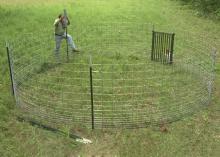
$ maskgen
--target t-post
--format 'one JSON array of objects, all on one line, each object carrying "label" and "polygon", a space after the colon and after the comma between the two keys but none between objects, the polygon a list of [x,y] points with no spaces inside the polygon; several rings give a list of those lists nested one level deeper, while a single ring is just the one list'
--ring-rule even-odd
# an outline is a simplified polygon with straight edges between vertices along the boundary
[{"label": "t-post", "polygon": [[69,57],[68,46],[67,31],[67,26],[69,22],[68,20],[67,13],[66,9],[64,9],[64,25],[65,29],[66,33],[65,31],[66,35],[66,49],[67,57],[67,61],[69,61]]},{"label": "t-post", "polygon": [[10,75],[11,84],[12,92],[13,96],[15,96],[15,89],[14,82],[13,73],[11,59],[10,52],[9,43],[7,42],[5,42],[7,55],[8,62]]}]

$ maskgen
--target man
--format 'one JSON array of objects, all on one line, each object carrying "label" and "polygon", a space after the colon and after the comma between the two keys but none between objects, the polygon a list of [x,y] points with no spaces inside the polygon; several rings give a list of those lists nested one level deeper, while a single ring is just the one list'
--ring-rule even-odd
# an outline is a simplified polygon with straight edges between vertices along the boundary
[{"label": "man", "polygon": [[[55,53],[56,57],[59,57],[59,52],[62,39],[67,39],[68,44],[70,47],[72,52],[79,52],[79,51],[76,47],[73,40],[72,36],[68,34],[66,34],[66,25],[69,25],[70,23],[69,19],[68,18],[66,19],[64,17],[62,14],[59,14],[58,18],[56,19],[54,23],[55,29],[55,40],[56,44]],[[67,20],[67,22],[65,21],[66,20]]]}]

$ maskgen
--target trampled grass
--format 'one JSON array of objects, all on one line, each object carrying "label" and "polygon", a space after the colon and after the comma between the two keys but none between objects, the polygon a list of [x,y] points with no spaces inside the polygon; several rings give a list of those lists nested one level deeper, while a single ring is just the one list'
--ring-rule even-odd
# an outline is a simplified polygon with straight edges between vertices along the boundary
[{"label": "trampled grass", "polygon": [[[64,4],[59,1],[45,1],[43,6],[41,1],[34,2],[30,1],[6,1],[0,2],[1,7],[0,12],[3,18],[0,25],[1,29],[1,69],[2,73],[0,90],[1,90],[1,105],[0,109],[1,113],[0,152],[3,156],[72,156],[76,155],[87,156],[182,156],[218,156],[219,144],[219,96],[219,84],[220,80],[217,77],[216,86],[216,93],[212,104],[208,110],[202,111],[195,115],[180,121],[167,125],[168,133],[164,134],[158,131],[159,127],[150,127],[146,129],[134,130],[111,130],[93,131],[72,129],[74,133],[90,138],[94,144],[85,146],[74,142],[70,139],[64,137],[32,126],[26,123],[19,123],[13,115],[14,107],[14,103],[10,94],[9,80],[6,74],[8,73],[7,62],[5,53],[4,40],[16,36],[22,36],[23,33],[36,33],[40,36],[51,35],[49,39],[53,39],[53,31],[52,24],[54,19],[63,8],[67,8],[71,21],[71,26],[68,31],[74,35],[76,42],[80,49],[85,51],[77,55],[72,56],[74,61],[87,63],[89,54],[92,53],[94,57],[93,60],[94,64],[100,62],[101,58],[98,54],[102,49],[101,41],[107,36],[109,41],[117,29],[112,26],[112,23],[126,22],[127,28],[132,28],[133,23],[141,23],[150,22],[160,24],[155,27],[159,30],[174,30],[178,37],[179,37],[176,58],[186,57],[185,53],[190,52],[195,48],[197,48],[192,55],[200,57],[204,59],[207,55],[197,55],[203,48],[198,44],[191,48],[189,41],[178,35],[183,35],[182,31],[187,30],[194,43],[204,42],[212,43],[216,44],[219,50],[219,22],[214,22],[193,16],[191,11],[186,8],[179,6],[177,2],[157,0],[158,1],[149,0],[145,1],[141,0],[136,1],[126,0],[118,1],[114,0],[110,1],[104,1],[96,0],[92,1],[82,0],[77,1],[66,1]],[[142,51],[143,45],[139,45],[135,42],[141,39],[139,34],[135,37],[128,34],[120,41],[105,43],[103,46],[108,52],[113,53],[104,59],[104,63],[112,63],[112,59],[115,59],[114,64],[125,62],[134,64],[142,59],[140,54],[136,53]],[[26,82],[33,84],[32,81],[42,82],[40,85],[30,91],[25,90],[26,94],[33,98],[38,97],[43,90],[48,89],[57,91],[64,90],[68,92],[73,92],[71,88],[64,88],[58,84],[61,80],[49,76],[58,74],[69,77],[76,66],[69,68],[68,64],[53,67],[48,71],[44,72]],[[45,42],[46,51],[41,51],[41,46],[36,38],[36,42],[29,43],[27,39],[27,44],[32,44],[30,49],[25,49],[22,45],[19,49],[15,50],[17,59],[26,55],[27,59],[21,65],[26,64],[33,52],[41,54],[49,55],[53,53],[53,41],[50,41],[49,47]],[[185,93],[190,92],[191,95],[187,98],[180,96],[180,99],[190,101],[194,96],[191,90],[200,83],[194,80],[186,80],[193,83],[177,90],[185,90]],[[94,30],[94,26],[104,22],[108,27],[104,30],[108,33],[102,37],[103,33],[101,30]],[[44,104],[44,98],[59,97],[59,96],[48,93],[48,95],[43,95],[41,104]],[[58,101],[56,102],[52,109],[60,111],[60,105]],[[124,45],[122,41],[126,41],[125,45],[129,51],[122,47],[118,47],[117,43]],[[178,78],[181,81],[181,76],[186,74],[177,72]],[[217,76],[219,75],[219,59],[217,65]],[[98,73],[93,76],[98,79],[101,77]],[[136,32],[135,29],[129,29],[132,34]],[[166,108],[172,110],[170,104],[167,104]],[[189,44],[185,48],[180,43]],[[205,38],[201,39],[201,34],[205,34]],[[76,82],[82,84],[88,84],[88,82]],[[98,88],[94,90],[98,93],[100,89]],[[166,103],[166,98],[160,101]],[[100,82],[96,81],[96,85],[99,86]],[[79,90],[87,91],[87,89],[83,88]],[[155,85],[160,91],[161,87]],[[158,74],[159,79],[163,74]],[[48,77],[47,82],[45,82],[45,77]],[[116,82],[115,86],[122,83]],[[37,95],[31,95],[33,91]],[[73,96],[64,95],[68,98]],[[89,99],[82,97],[78,99]],[[68,108],[65,104],[61,106]],[[153,102],[152,98],[148,103]],[[150,76],[150,71],[146,70]],[[112,99],[111,96],[106,99]],[[186,84],[183,80],[182,84]],[[111,69],[111,66],[106,68]],[[97,46],[101,47],[99,50]]]}]

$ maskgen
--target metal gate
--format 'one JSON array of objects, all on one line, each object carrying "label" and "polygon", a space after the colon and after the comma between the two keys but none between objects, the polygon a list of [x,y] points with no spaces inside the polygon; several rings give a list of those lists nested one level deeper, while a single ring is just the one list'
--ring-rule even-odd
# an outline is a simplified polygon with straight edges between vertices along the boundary
[{"label": "metal gate", "polygon": [[171,64],[173,63],[173,59],[174,43],[174,38],[175,34],[173,33],[169,33],[159,32],[153,31],[152,34],[152,42],[151,59],[153,61],[158,61],[162,63],[166,63]]}]

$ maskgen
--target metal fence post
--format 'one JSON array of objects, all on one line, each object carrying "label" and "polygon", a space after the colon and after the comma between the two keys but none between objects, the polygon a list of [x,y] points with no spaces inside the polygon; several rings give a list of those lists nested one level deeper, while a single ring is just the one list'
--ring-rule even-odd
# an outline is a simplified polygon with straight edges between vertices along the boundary
[{"label": "metal fence post", "polygon": [[89,60],[89,64],[90,78],[90,85],[91,99],[91,114],[92,126],[93,131],[94,129],[94,111],[93,96],[93,84],[92,69],[92,58],[90,54]]},{"label": "metal fence post", "polygon": [[66,31],[65,29],[66,37],[66,47],[67,59],[67,63],[69,60],[69,55],[68,42],[68,38],[67,34],[68,32],[67,27],[68,23],[67,12],[65,8],[64,10],[65,24],[64,22],[65,27]]},{"label": "metal fence post", "polygon": [[155,34],[154,29],[152,32],[152,45],[151,56],[151,60],[154,60],[155,56],[154,58],[154,52],[155,54],[154,49],[154,42],[155,38],[154,40]]},{"label": "metal fence post", "polygon": [[9,68],[10,77],[11,83],[12,93],[14,97],[15,95],[15,90],[14,81],[12,68],[11,59],[10,51],[9,44],[10,43],[6,42],[6,49],[8,62]]}]

